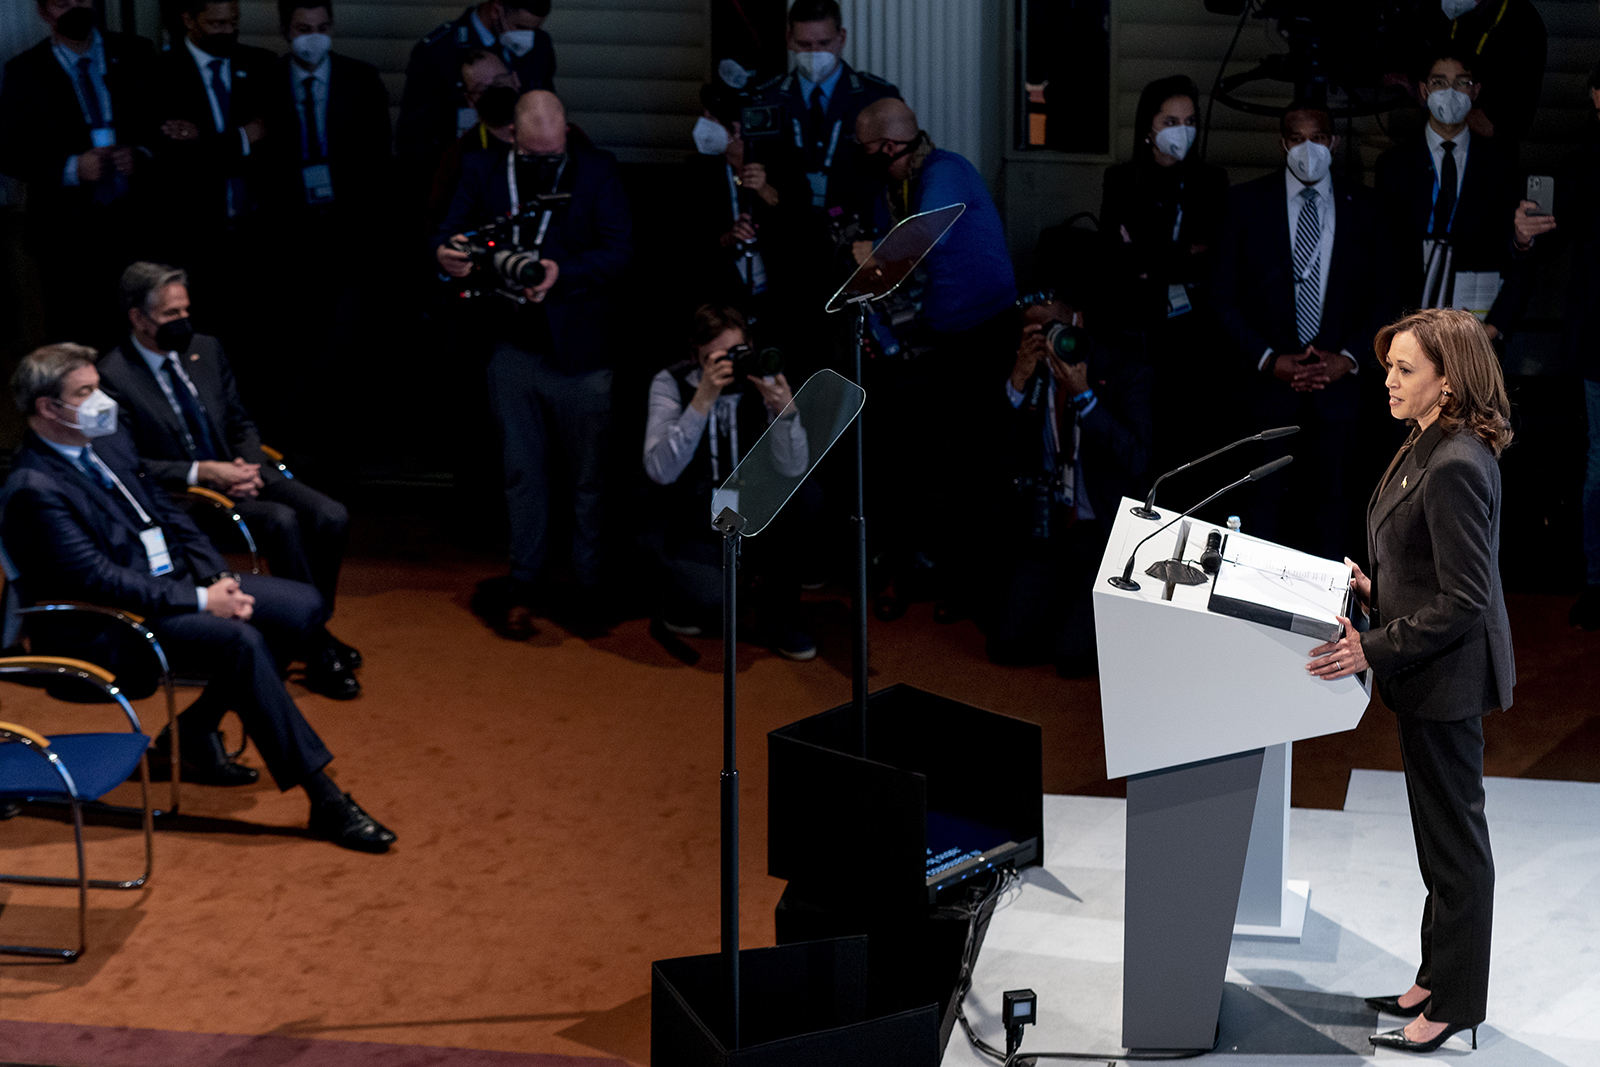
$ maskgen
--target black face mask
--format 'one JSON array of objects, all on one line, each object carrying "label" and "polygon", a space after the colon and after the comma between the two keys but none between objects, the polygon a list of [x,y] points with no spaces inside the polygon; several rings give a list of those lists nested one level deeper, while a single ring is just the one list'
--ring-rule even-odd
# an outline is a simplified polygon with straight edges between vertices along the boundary
[{"label": "black face mask", "polygon": [[98,20],[96,10],[91,7],[74,7],[66,12],[58,19],[55,27],[57,34],[65,40],[78,42],[87,40],[91,35]]},{"label": "black face mask", "polygon": [[917,150],[922,142],[924,135],[920,130],[916,137],[905,145],[898,153],[890,154],[887,150],[864,155],[864,166],[869,176],[877,182],[887,184],[889,180],[889,170],[896,161]]},{"label": "black face mask", "polygon": [[476,105],[476,112],[484,125],[494,129],[513,124],[515,108],[518,97],[517,89],[507,86],[493,86],[481,93]]},{"label": "black face mask", "polygon": [[554,192],[568,156],[564,152],[544,154],[518,154],[519,172],[531,176],[530,189],[539,192]]},{"label": "black face mask", "polygon": [[194,42],[196,46],[206,53],[218,58],[228,58],[235,50],[238,39],[238,33],[208,33]]},{"label": "black face mask", "polygon": [[189,318],[183,317],[160,324],[155,332],[155,340],[158,349],[164,352],[174,351],[184,353],[192,340],[195,332]]}]

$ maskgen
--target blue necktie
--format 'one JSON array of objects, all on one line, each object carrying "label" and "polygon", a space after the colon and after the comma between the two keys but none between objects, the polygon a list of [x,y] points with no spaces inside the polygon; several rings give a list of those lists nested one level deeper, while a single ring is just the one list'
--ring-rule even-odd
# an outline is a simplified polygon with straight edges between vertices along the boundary
[{"label": "blue necktie", "polygon": [[89,446],[85,445],[79,452],[79,466],[93,481],[109,492],[115,488],[115,484],[100,465],[94,462]]},{"label": "blue necktie", "polygon": [[1322,302],[1319,252],[1322,238],[1322,225],[1317,205],[1318,195],[1314,188],[1307,187],[1300,194],[1303,201],[1298,218],[1293,255],[1297,334],[1300,345],[1309,345],[1317,336],[1322,315]]},{"label": "blue necktie", "polygon": [[210,87],[216,99],[223,121],[223,128],[227,127],[229,121],[231,101],[229,89],[222,75],[224,60],[218,59],[213,59],[207,64],[211,72]]},{"label": "blue necktie", "polygon": [[175,356],[169,356],[163,366],[169,385],[182,413],[185,426],[185,434],[193,458],[199,460],[214,460],[220,457],[211,433],[206,412],[190,389],[179,369]]},{"label": "blue necktie", "polygon": [[77,65],[80,87],[86,107],[91,128],[99,128],[106,124],[99,96],[90,73],[92,58],[85,56],[78,59]]}]

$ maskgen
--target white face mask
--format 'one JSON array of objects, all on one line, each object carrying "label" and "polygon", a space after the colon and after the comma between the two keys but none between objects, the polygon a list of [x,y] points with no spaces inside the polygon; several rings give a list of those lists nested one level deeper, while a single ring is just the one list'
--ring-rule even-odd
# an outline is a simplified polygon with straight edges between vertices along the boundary
[{"label": "white face mask", "polygon": [[1165,154],[1182,161],[1195,142],[1197,135],[1197,128],[1192,126],[1165,127],[1157,132],[1153,140],[1154,147]]},{"label": "white face mask", "polygon": [[1329,147],[1313,141],[1304,141],[1289,149],[1287,155],[1287,163],[1291,172],[1304,183],[1309,185],[1318,183],[1327,176],[1331,167],[1331,151]]},{"label": "white face mask", "polygon": [[1465,93],[1453,88],[1432,91],[1427,98],[1428,111],[1441,123],[1447,125],[1456,125],[1464,121],[1472,109],[1473,103],[1472,98]]},{"label": "white face mask", "polygon": [[104,437],[115,433],[117,428],[118,405],[115,400],[97,388],[77,408],[59,401],[60,406],[76,413],[75,421],[60,419],[55,420],[72,428],[90,438]]},{"label": "white face mask", "polygon": [[692,133],[693,141],[699,153],[711,156],[719,155],[725,152],[730,142],[730,136],[726,128],[720,123],[702,115],[695,123]]},{"label": "white face mask", "polygon": [[499,44],[513,55],[519,57],[523,56],[532,50],[536,37],[536,31],[529,29],[522,30],[507,30],[500,33],[498,37]]},{"label": "white face mask", "polygon": [[795,52],[795,68],[802,78],[813,84],[819,84],[831,76],[839,60],[838,56],[831,52],[823,51]]},{"label": "white face mask", "polygon": [[1446,17],[1453,20],[1457,19],[1476,8],[1478,0],[1441,0],[1441,8]]},{"label": "white face mask", "polygon": [[314,67],[321,63],[331,49],[332,40],[330,35],[321,33],[311,33],[295,37],[290,43],[291,49],[295,57],[308,66]]}]

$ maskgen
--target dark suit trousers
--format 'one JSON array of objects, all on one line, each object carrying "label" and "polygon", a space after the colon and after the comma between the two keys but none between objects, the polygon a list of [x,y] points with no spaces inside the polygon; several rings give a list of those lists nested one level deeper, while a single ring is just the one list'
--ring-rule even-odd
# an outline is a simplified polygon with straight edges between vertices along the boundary
[{"label": "dark suit trousers", "polygon": [[1431,721],[1397,714],[1409,803],[1421,875],[1428,892],[1421,925],[1421,964],[1415,982],[1433,993],[1427,1016],[1431,1021],[1471,1026],[1486,1017],[1494,887],[1494,869],[1484,808],[1482,717],[1452,722]]},{"label": "dark suit trousers", "polygon": [[200,698],[180,719],[187,731],[211,730],[228,709],[237,713],[281,791],[291,789],[330,763],[331,755],[291,698],[280,675],[280,666],[301,652],[326,620],[326,610],[316,590],[304,584],[270,576],[245,575],[240,579],[243,590],[256,598],[252,620],[222,619],[203,611],[152,618],[149,624],[168,654],[176,671],[193,671],[210,679]]},{"label": "dark suit trousers", "polygon": [[[274,576],[315,586],[332,615],[341,563],[348,543],[348,512],[345,506],[296,479],[283,479],[266,484],[256,499],[240,499],[236,505]],[[205,523],[209,534],[230,545],[238,540],[231,523],[220,510],[202,506],[190,514]]]}]

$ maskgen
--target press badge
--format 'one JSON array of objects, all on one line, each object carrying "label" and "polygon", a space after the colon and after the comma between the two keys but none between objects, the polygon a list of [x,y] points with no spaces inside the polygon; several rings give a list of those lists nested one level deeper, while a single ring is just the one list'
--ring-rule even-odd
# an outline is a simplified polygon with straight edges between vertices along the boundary
[{"label": "press badge", "polygon": [[92,148],[105,148],[114,147],[116,143],[116,137],[115,130],[110,126],[94,127],[90,132]]},{"label": "press badge", "polygon": [[456,133],[458,138],[476,125],[479,119],[476,109],[472,107],[457,108]]},{"label": "press badge", "polygon": [[152,576],[160,576],[171,572],[173,568],[171,557],[165,541],[162,529],[156,525],[140,531],[139,535],[145,549]]},{"label": "press badge", "polygon": [[1172,318],[1180,316],[1191,311],[1192,307],[1187,291],[1187,287],[1183,284],[1170,284],[1168,288],[1167,307],[1167,317]]},{"label": "press badge", "polygon": [[325,163],[303,165],[302,173],[306,202],[313,205],[333,202],[334,196],[331,181],[331,168]]}]

